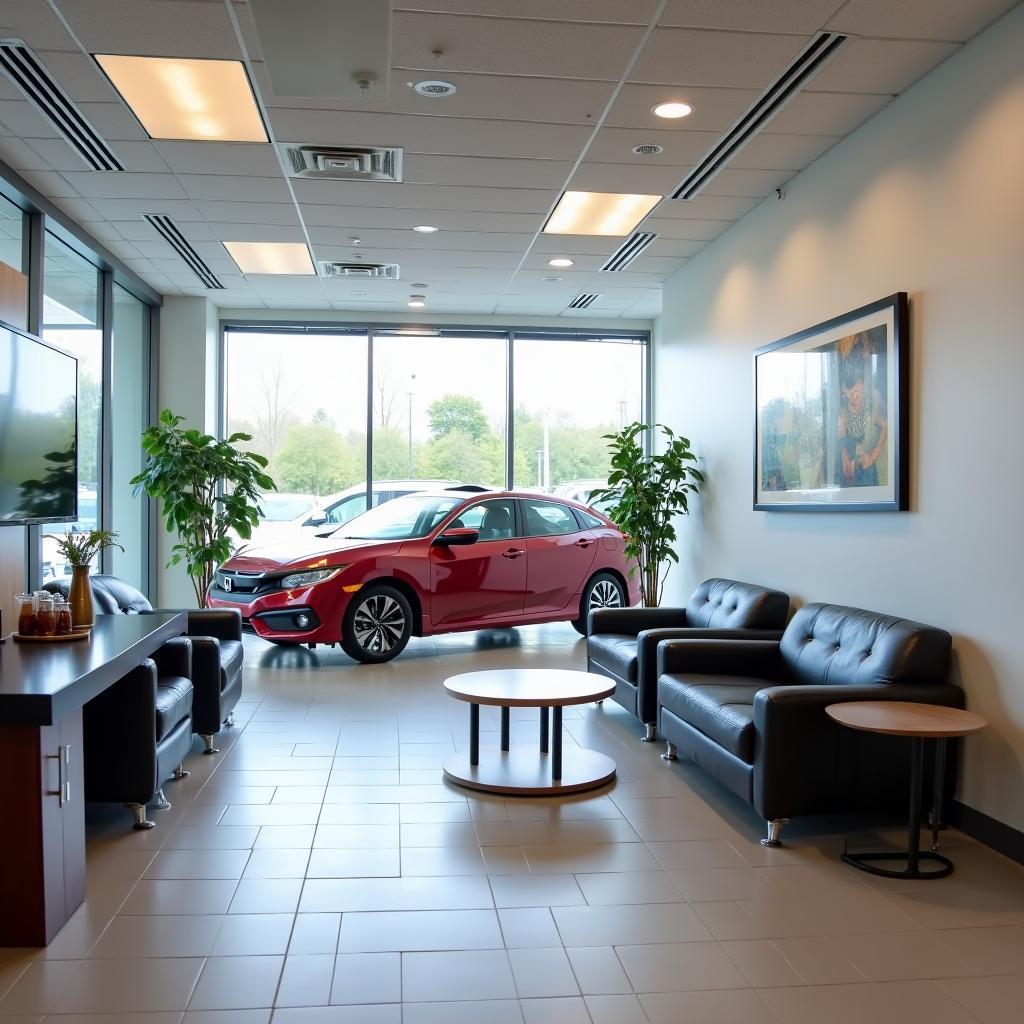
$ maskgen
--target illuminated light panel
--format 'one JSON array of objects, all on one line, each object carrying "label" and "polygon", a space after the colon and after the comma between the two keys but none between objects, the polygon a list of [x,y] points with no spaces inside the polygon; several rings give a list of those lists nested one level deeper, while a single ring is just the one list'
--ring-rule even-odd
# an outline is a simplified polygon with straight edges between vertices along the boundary
[{"label": "illuminated light panel", "polygon": [[603,236],[625,236],[631,233],[636,227],[662,199],[661,195],[629,194],[565,191],[543,229],[543,233]]},{"label": "illuminated light panel", "polygon": [[268,143],[268,137],[243,65],[239,61],[96,54],[95,58],[112,83],[151,137],[158,139]]},{"label": "illuminated light panel", "polygon": [[315,270],[307,244],[300,242],[227,242],[223,244],[243,274],[315,275]]},{"label": "illuminated light panel", "polygon": [[687,116],[692,112],[692,108],[689,104],[681,102],[670,101],[661,103],[656,105],[652,108],[652,113],[661,118],[666,119],[679,119]]}]

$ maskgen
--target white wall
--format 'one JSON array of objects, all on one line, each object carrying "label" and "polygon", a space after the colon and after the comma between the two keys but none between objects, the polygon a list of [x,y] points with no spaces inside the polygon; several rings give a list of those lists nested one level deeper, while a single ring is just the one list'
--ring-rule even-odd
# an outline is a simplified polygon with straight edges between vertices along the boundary
[{"label": "white wall", "polygon": [[[160,312],[159,381],[159,410],[168,409],[186,418],[186,424],[213,433],[216,427],[217,391],[218,313],[212,302],[202,297],[166,297]],[[165,569],[177,535],[166,533],[161,522],[158,534],[157,604],[164,607],[195,607],[196,599],[192,584],[182,566]]]},{"label": "white wall", "polygon": [[[958,798],[1018,829],[1024,828],[1024,575],[1021,401],[1024,385],[1024,7],[1018,7],[790,183],[785,200],[768,199],[678,272],[665,286],[664,313],[655,332],[657,416],[689,436],[704,461],[710,485],[681,533],[682,564],[671,579],[666,599],[681,598],[704,576],[721,575],[779,586],[800,601],[825,600],[905,615],[949,629],[956,637],[956,678],[966,690],[968,705],[988,718],[991,727],[968,742]],[[911,296],[912,369],[911,512],[907,514],[777,514],[751,511],[753,349],[894,292],[906,290]]]}]

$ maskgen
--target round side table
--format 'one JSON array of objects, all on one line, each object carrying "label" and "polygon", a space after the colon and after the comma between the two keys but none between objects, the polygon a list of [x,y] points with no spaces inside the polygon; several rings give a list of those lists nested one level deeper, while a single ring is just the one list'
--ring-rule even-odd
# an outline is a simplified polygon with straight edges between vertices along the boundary
[{"label": "round side table", "polygon": [[[824,709],[830,718],[847,727],[865,732],[908,737],[911,741],[911,772],[907,853],[886,852],[842,853],[842,861],[856,868],[883,877],[918,879],[946,877],[955,867],[950,859],[937,853],[939,824],[942,806],[947,740],[978,731],[986,726],[986,720],[975,713],[955,708],[920,703],[891,701],[856,701],[829,705]],[[922,791],[924,768],[924,748],[926,739],[936,742],[932,815],[932,842],[930,851],[920,851],[920,830],[922,822]],[[904,861],[907,867],[898,870],[880,867],[872,861]],[[935,870],[922,870],[921,861],[939,864]]]},{"label": "round side table", "polygon": [[[443,686],[450,697],[470,703],[470,750],[449,756],[443,763],[444,775],[454,783],[478,790],[513,795],[552,795],[580,792],[599,787],[615,777],[616,763],[606,755],[574,746],[562,751],[562,707],[599,701],[611,695],[616,687],[606,677],[578,671],[534,669],[485,671],[460,674],[446,679]],[[539,707],[539,753],[528,748],[510,748],[510,707]],[[501,750],[486,750],[481,757],[479,738],[479,709],[481,704],[501,707]]]}]

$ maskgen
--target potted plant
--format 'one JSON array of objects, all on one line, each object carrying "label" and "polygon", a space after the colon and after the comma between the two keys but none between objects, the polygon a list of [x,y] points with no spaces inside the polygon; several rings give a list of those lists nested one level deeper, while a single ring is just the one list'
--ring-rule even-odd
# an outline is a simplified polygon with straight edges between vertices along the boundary
[{"label": "potted plant", "polygon": [[[697,459],[686,437],[677,437],[671,429],[659,423],[653,427],[636,421],[616,433],[605,435],[612,455],[608,486],[591,492],[591,501],[602,499],[610,504],[608,515],[627,536],[625,554],[638,563],[644,606],[654,607],[660,603],[668,561],[679,562],[674,546],[677,537],[674,522],[675,515],[688,514],[688,495],[697,493],[706,479],[694,464]],[[657,431],[661,432],[664,451],[648,454],[645,442],[650,433],[653,449]]]},{"label": "potted plant", "polygon": [[161,511],[167,531],[178,533],[167,567],[184,562],[200,608],[203,604],[217,566],[232,554],[232,533],[247,541],[262,514],[259,504],[259,492],[277,488],[271,477],[264,472],[269,460],[262,455],[237,448],[237,443],[251,441],[251,435],[236,432],[222,442],[196,429],[181,429],[182,417],[164,409],[157,424],[146,429],[141,440],[147,458],[143,471],[132,479],[135,495],[142,491],[161,502]]},{"label": "potted plant", "polygon": [[92,626],[94,622],[94,611],[89,576],[93,560],[105,549],[115,547],[123,552],[124,548],[118,541],[118,533],[106,530],[72,531],[63,535],[47,535],[55,541],[58,550],[72,567],[72,579],[69,591],[69,599],[73,627]]}]

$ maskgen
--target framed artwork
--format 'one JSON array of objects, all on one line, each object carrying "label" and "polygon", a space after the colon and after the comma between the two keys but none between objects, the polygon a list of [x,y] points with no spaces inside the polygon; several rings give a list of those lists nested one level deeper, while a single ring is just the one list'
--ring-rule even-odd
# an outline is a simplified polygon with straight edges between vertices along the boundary
[{"label": "framed artwork", "polygon": [[905,511],[908,507],[909,332],[907,294],[901,292],[756,350],[754,358],[755,385],[754,510],[771,511]]}]

